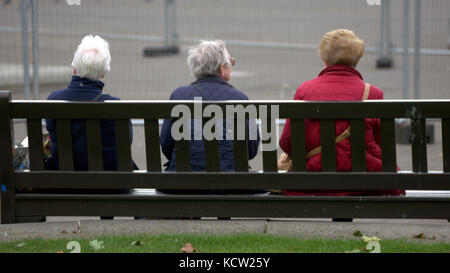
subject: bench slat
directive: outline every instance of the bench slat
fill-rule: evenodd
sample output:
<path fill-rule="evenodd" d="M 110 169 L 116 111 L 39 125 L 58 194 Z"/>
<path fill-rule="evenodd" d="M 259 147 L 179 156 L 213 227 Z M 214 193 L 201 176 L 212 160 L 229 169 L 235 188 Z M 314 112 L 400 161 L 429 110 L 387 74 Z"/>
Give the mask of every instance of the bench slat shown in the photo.
<path fill-rule="evenodd" d="M 30 166 L 31 171 L 43 170 L 44 168 L 43 148 L 42 129 L 42 119 L 28 119 L 27 122 L 28 144 L 29 148 Z"/>
<path fill-rule="evenodd" d="M 351 133 L 350 137 L 351 145 L 352 171 L 357 172 L 362 172 L 366 171 L 366 164 L 365 129 L 365 124 L 364 120 L 351 120 L 350 123 L 351 129 Z"/>
<path fill-rule="evenodd" d="M 191 169 L 189 148 L 190 144 L 189 140 L 181 140 L 175 142 L 175 146 L 176 166 L 176 171 L 179 172 L 189 172 Z"/>
<path fill-rule="evenodd" d="M 144 121 L 145 131 L 146 154 L 147 164 L 147 170 L 154 172 L 161 172 L 161 156 L 159 136 L 159 128 L 158 119 L 147 119 Z"/>
<path fill-rule="evenodd" d="M 293 166 L 293 171 L 306 171 L 306 147 L 305 140 L 306 142 L 305 131 L 305 124 L 303 119 L 291 119 L 291 147 Z"/>
<path fill-rule="evenodd" d="M 102 146 L 101 125 L 101 120 L 86 120 L 86 127 L 88 160 L 88 165 L 89 171 L 99 171 L 104 169 L 103 162 L 103 150 Z"/>
<path fill-rule="evenodd" d="M 71 120 L 58 120 L 57 118 L 56 123 L 57 140 L 58 146 L 58 151 L 59 169 L 63 171 L 70 171 L 74 170 L 73 149 L 72 139 L 72 135 Z"/>
<path fill-rule="evenodd" d="M 396 172 L 397 170 L 396 150 L 395 135 L 395 119 L 380 119 L 380 136 L 381 140 L 382 158 L 382 171 L 387 172 Z"/>
<path fill-rule="evenodd" d="M 18 194 L 16 198 L 16 212 L 18 217 L 29 216 L 82 216 L 144 216 L 177 217 L 271 217 L 310 218 L 374 218 L 447 219 L 450 212 L 450 198 L 382 197 L 354 197 L 288 196 L 244 196 L 184 195 L 161 195 L 151 196 L 125 195 L 48 195 Z"/>
<path fill-rule="evenodd" d="M 220 161 L 219 148 L 218 141 L 216 140 L 212 140 L 210 141 L 204 140 L 205 152 L 206 158 L 205 156 L 206 164 L 206 171 L 209 172 L 216 172 L 220 171 Z"/>
<path fill-rule="evenodd" d="M 125 119 L 115 120 L 116 147 L 117 151 L 117 167 L 119 171 L 131 171 L 132 169 L 131 147 L 130 146 L 131 142 L 130 137 L 130 125 L 129 120 Z"/>
<path fill-rule="evenodd" d="M 320 172 L 298 172 L 276 173 L 245 172 L 241 173 L 229 172 L 206 173 L 202 172 L 173 172 L 157 173 L 140 171 L 131 173 L 110 171 L 102 172 L 66 172 L 39 171 L 35 172 L 14 172 L 14 180 L 17 186 L 23 188 L 86 189 L 117 189 L 140 188 L 157 188 L 176 189 L 266 189 L 277 188 L 311 190 L 324 190 L 328 189 L 343 190 L 397 190 L 401 189 L 418 190 L 449 190 L 450 173 L 418 173 L 408 172 L 404 173 L 360 172 L 340 172 L 336 173 Z"/>
<path fill-rule="evenodd" d="M 235 171 L 242 172 L 248 172 L 249 168 L 248 161 L 248 138 L 247 127 L 243 127 L 245 128 L 245 139 L 243 140 L 238 140 L 238 124 L 244 122 L 245 125 L 245 120 L 238 119 L 234 119 L 234 132 L 233 130 L 234 138 L 233 142 L 234 158 L 234 167 Z"/>
<path fill-rule="evenodd" d="M 450 119 L 442 119 L 442 142 L 443 162 L 443 168 L 444 172 L 450 172 Z"/>
<path fill-rule="evenodd" d="M 323 119 L 332 117 L 336 119 L 359 119 L 372 117 L 385 118 L 407 118 L 411 115 L 404 109 L 420 109 L 423 116 L 429 118 L 450 118 L 449 106 L 450 100 L 417 100 L 413 101 L 407 100 L 394 101 L 382 100 L 384 101 L 347 102 L 277 101 L 237 101 L 231 102 L 217 101 L 210 101 L 203 103 L 204 108 L 210 103 L 223 108 L 227 105 L 255 105 L 258 109 L 259 105 L 279 105 L 279 118 L 306 119 L 304 118 Z M 65 103 L 20 101 L 12 101 L 10 114 L 11 118 L 33 118 L 88 119 L 94 117 L 101 119 L 129 119 L 130 117 L 144 119 L 160 118 L 159 119 L 171 118 L 171 109 L 176 105 L 182 103 L 192 109 L 194 102 L 190 101 L 141 101 L 137 102 L 123 101 L 106 102 L 99 104 L 88 102 L 77 102 Z"/>
<path fill-rule="evenodd" d="M 335 137 L 336 139 L 335 132 L 335 120 L 323 119 L 325 120 L 320 120 L 320 134 L 322 154 L 321 158 L 322 160 L 322 167 L 323 171 L 332 171 L 332 172 L 336 171 L 336 150 Z"/>
<path fill-rule="evenodd" d="M 426 144 L 427 146 L 426 129 L 426 122 L 424 118 L 417 119 L 411 119 L 412 139 L 412 168 L 414 172 L 427 172 L 428 168 L 427 167 L 427 149 Z"/>
<path fill-rule="evenodd" d="M 268 144 L 272 141 L 276 142 L 278 147 L 278 139 L 270 139 L 264 140 L 262 138 L 262 150 L 263 170 L 266 172 L 277 172 L 278 169 L 277 164 L 277 150 L 264 150 L 264 144 Z M 262 132 L 272 132 L 272 130 L 276 130 L 276 120 L 273 120 L 269 118 L 264 122 L 262 122 L 261 126 Z M 272 110 L 269 107 L 270 111 Z"/>

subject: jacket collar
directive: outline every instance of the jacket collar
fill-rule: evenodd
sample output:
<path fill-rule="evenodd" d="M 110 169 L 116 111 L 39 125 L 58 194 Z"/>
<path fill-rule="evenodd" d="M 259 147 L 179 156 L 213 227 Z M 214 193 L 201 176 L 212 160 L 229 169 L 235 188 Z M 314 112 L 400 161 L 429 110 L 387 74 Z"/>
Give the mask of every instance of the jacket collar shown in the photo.
<path fill-rule="evenodd" d="M 192 83 L 191 84 L 191 85 L 199 83 L 208 83 L 206 82 L 213 83 L 218 83 L 223 84 L 232 87 L 234 87 L 226 81 L 219 77 L 219 76 L 212 75 L 208 75 L 198 79 Z"/>
<path fill-rule="evenodd" d="M 331 65 L 333 66 L 329 66 L 324 69 L 319 73 L 319 77 L 325 75 L 341 75 L 356 76 L 360 78 L 361 79 L 363 79 L 362 75 L 355 69 L 349 66 L 345 65 Z"/>
<path fill-rule="evenodd" d="M 96 90 L 100 89 L 100 91 L 103 89 L 104 85 L 105 84 L 101 81 L 94 81 L 87 78 L 81 77 L 76 75 L 72 75 L 72 80 L 68 87 L 71 88 L 77 89 L 81 88 L 86 89 L 92 89 Z"/>

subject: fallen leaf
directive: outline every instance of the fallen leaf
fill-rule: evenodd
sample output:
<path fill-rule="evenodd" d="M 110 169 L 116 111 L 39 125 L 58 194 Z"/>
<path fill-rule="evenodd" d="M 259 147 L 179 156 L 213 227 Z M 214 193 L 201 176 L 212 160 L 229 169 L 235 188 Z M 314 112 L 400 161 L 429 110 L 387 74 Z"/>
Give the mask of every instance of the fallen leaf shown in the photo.
<path fill-rule="evenodd" d="M 141 246 L 144 244 L 139 240 L 135 241 L 134 241 L 129 245 L 136 246 Z"/>
<path fill-rule="evenodd" d="M 63 251 L 56 251 L 55 253 L 61 254 L 65 252 Z"/>
<path fill-rule="evenodd" d="M 195 248 L 193 247 L 191 243 L 186 243 L 184 247 L 182 248 L 181 249 L 183 253 L 195 253 L 193 252 L 197 253 L 200 252 Z"/>
<path fill-rule="evenodd" d="M 69 233 L 65 230 L 64 230 L 60 233 L 65 234 Z"/>
<path fill-rule="evenodd" d="M 363 235 L 362 238 L 366 244 L 367 243 L 368 243 L 372 241 L 378 242 L 382 240 L 376 237 L 377 236 L 369 237 Z"/>
<path fill-rule="evenodd" d="M 361 233 L 362 232 L 358 230 L 354 232 L 353 235 L 353 236 L 357 237 L 361 237 L 364 235 Z"/>
<path fill-rule="evenodd" d="M 345 253 L 361 253 L 361 250 L 357 249 L 349 251 L 345 251 Z"/>
<path fill-rule="evenodd" d="M 104 249 L 105 247 L 104 248 L 104 243 L 103 241 L 93 240 L 89 242 L 89 245 L 96 250 Z"/>
<path fill-rule="evenodd" d="M 419 233 L 421 234 L 414 235 L 413 238 L 416 239 L 423 239 L 421 240 L 425 239 L 425 237 L 424 233 Z"/>

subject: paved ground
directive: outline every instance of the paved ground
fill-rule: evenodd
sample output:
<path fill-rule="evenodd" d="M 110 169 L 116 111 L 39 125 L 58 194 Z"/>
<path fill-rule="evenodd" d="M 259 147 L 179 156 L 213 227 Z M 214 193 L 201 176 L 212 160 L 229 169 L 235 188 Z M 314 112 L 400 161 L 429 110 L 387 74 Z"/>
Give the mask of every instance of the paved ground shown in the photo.
<path fill-rule="evenodd" d="M 445 220 L 424 221 L 418 220 L 389 220 L 363 219 L 350 223 L 338 223 L 332 222 L 327 219 L 273 219 L 269 220 L 261 219 L 247 219 L 217 220 L 213 219 L 195 220 L 131 220 L 127 218 L 121 218 L 113 221 L 109 220 L 100 221 L 96 218 L 67 218 L 63 221 L 27 224 L 0 225 L 0 242 L 21 240 L 27 238 L 94 238 L 105 235 L 163 234 L 242 234 L 249 233 L 299 237 L 304 238 L 354 238 L 353 234 L 358 231 L 367 236 L 376 236 L 382 239 L 405 239 L 429 243 L 442 242 L 450 243 L 450 234 L 449 223 Z M 414 239 L 414 236 L 424 233 L 424 239 L 420 240 Z"/>

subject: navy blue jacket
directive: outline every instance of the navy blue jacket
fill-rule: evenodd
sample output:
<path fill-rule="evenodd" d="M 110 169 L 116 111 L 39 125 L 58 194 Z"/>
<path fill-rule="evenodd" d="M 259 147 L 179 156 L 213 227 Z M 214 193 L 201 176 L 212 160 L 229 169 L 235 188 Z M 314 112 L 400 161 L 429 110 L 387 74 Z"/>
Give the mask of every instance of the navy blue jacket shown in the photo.
<path fill-rule="evenodd" d="M 117 97 L 114 97 L 108 94 L 102 94 L 102 90 L 105 85 L 100 81 L 95 81 L 77 76 L 73 76 L 70 84 L 66 89 L 54 91 L 49 95 L 48 100 L 83 101 L 88 101 L 121 100 Z M 88 162 L 86 136 L 85 123 L 83 120 L 72 120 L 72 136 L 73 146 L 74 170 L 88 170 Z M 101 120 L 101 132 L 103 152 L 103 164 L 105 170 L 117 170 L 117 157 L 115 135 L 115 124 L 114 120 Z M 45 119 L 46 126 L 51 138 L 50 151 L 51 149 L 51 159 L 50 161 L 52 169 L 58 169 L 58 151 L 56 129 L 56 123 L 54 119 Z M 130 136 L 132 140 L 132 129 L 130 124 Z"/>
<path fill-rule="evenodd" d="M 210 76 L 198 80 L 190 85 L 180 87 L 173 91 L 169 100 L 194 100 L 195 97 L 202 97 L 202 100 L 214 101 L 235 100 L 248 100 L 248 97 L 242 92 L 236 89 L 228 83 L 219 77 L 214 76 Z M 176 161 L 174 145 L 174 139 L 172 138 L 171 131 L 173 120 L 165 119 L 161 130 L 160 141 L 163 153 L 169 161 L 167 171 L 176 171 Z M 204 140 L 194 140 L 193 120 L 191 126 L 190 157 L 191 171 L 202 171 L 206 170 Z M 220 167 L 221 171 L 234 171 L 234 166 L 233 143 L 231 140 L 218 140 L 220 160 Z M 260 137 L 258 131 L 257 140 L 248 140 L 248 149 L 249 159 L 253 159 L 257 154 Z M 203 94 L 193 85 L 197 84 L 203 92 Z M 225 133 L 226 127 L 224 124 L 224 139 L 226 135 Z M 247 122 L 247 132 L 248 130 L 248 120 Z"/>

